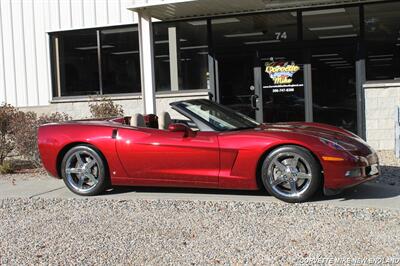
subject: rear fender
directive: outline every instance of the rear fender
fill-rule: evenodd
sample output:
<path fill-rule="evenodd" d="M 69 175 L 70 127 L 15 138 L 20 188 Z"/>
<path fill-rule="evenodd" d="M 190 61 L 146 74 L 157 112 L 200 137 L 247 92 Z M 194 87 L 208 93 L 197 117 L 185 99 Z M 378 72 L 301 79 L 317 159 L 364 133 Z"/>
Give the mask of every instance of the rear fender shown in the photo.
<path fill-rule="evenodd" d="M 87 144 L 91 145 L 100 151 L 104 156 L 109 169 L 111 181 L 115 177 L 127 177 L 126 173 L 119 160 L 113 136 L 113 131 L 115 128 L 107 126 L 92 126 L 76 124 L 51 124 L 51 125 L 40 126 L 38 133 L 38 142 L 39 150 L 44 168 L 48 171 L 50 175 L 60 178 L 60 175 L 58 169 L 62 160 L 62 156 L 66 151 L 74 146 L 81 144 Z"/>

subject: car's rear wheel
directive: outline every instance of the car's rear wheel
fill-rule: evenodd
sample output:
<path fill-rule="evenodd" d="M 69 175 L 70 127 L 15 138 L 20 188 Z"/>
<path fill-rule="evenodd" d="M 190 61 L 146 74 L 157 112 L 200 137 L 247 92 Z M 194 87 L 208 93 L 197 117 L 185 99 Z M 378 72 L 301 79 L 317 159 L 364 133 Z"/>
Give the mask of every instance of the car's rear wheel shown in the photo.
<path fill-rule="evenodd" d="M 282 146 L 274 150 L 267 155 L 263 162 L 261 171 L 262 177 L 262 181 L 267 191 L 272 195 L 286 202 L 303 202 L 309 200 L 316 192 L 320 187 L 322 180 L 320 165 L 314 157 L 307 149 L 298 146 L 290 145 Z"/>
<path fill-rule="evenodd" d="M 61 168 L 61 173 L 66 186 L 73 192 L 79 195 L 86 196 L 98 195 L 105 190 L 107 183 L 107 174 L 104 161 L 98 151 L 89 146 L 84 145 L 80 145 L 72 148 L 66 153 L 62 161 Z"/>

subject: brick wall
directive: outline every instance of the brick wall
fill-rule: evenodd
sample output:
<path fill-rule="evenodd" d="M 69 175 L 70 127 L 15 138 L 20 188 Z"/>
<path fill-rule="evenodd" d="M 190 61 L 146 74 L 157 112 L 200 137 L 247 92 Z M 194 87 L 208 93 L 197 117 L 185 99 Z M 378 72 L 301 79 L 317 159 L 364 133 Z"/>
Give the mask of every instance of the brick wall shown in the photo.
<path fill-rule="evenodd" d="M 373 82 L 364 84 L 365 100 L 366 133 L 367 142 L 376 150 L 394 150 L 395 146 L 395 115 L 396 107 L 400 105 L 400 82 L 390 81 L 391 82 L 371 83 Z"/>

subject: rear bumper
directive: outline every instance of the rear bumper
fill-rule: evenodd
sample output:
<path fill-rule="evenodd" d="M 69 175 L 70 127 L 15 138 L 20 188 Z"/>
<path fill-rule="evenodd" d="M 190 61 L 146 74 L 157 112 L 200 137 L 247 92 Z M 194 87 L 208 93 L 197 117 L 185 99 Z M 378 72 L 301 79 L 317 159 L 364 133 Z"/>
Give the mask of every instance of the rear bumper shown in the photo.
<path fill-rule="evenodd" d="M 324 172 L 324 194 L 329 195 L 336 194 L 340 193 L 343 189 L 349 188 L 374 179 L 378 177 L 380 173 L 379 160 L 376 153 L 372 153 L 366 156 L 352 156 L 346 160 L 339 162 L 325 162 L 323 166 Z"/>

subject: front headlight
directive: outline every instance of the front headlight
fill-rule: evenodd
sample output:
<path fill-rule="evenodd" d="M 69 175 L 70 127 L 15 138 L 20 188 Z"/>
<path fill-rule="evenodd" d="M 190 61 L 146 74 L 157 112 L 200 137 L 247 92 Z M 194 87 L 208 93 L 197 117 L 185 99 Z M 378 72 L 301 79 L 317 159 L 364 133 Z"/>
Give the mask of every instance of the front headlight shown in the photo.
<path fill-rule="evenodd" d="M 349 143 L 344 142 L 339 140 L 331 140 L 324 138 L 321 137 L 320 140 L 321 142 L 330 147 L 337 150 L 346 151 L 352 151 L 357 150 L 357 147 Z"/>

